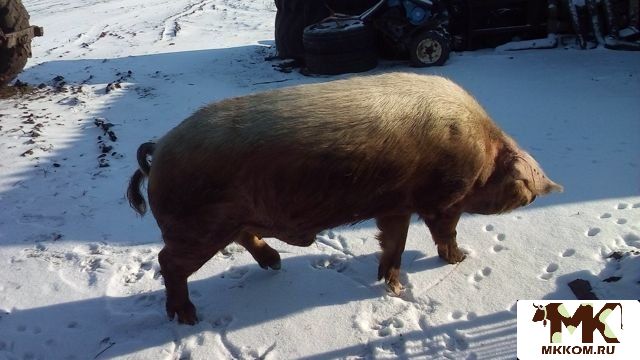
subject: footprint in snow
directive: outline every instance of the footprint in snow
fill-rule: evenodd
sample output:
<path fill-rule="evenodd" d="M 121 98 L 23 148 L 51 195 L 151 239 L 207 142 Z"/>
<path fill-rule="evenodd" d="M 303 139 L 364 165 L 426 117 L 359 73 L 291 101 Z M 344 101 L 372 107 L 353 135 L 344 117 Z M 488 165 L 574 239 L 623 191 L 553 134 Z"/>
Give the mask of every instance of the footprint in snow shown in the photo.
<path fill-rule="evenodd" d="M 490 248 L 493 253 L 498 253 L 502 251 L 508 249 L 505 246 L 499 243 L 500 244 L 496 244 Z M 500 242 L 504 242 L 506 239 L 506 235 L 503 233 L 498 233 L 494 238 L 494 240 Z"/>
<path fill-rule="evenodd" d="M 448 315 L 449 319 L 454 320 L 472 320 L 476 318 L 477 318 L 477 314 L 475 312 L 471 312 L 465 313 L 464 312 L 459 310 L 455 310 Z"/>
<path fill-rule="evenodd" d="M 214 328 L 225 328 L 233 321 L 233 317 L 229 315 L 224 315 L 210 321 L 211 326 Z"/>
<path fill-rule="evenodd" d="M 151 308 L 162 309 L 164 300 L 157 295 L 151 294 L 149 290 L 156 288 L 164 288 L 159 271 L 159 265 L 156 260 L 157 256 L 157 252 L 150 249 L 120 252 L 118 261 L 122 261 L 113 273 L 107 283 L 106 290 L 107 299 L 106 306 L 108 311 L 119 314 L 126 313 L 138 313 Z M 138 296 L 130 297 L 131 294 L 141 294 Z M 122 296 L 127 296 L 127 300 L 122 300 Z"/>
<path fill-rule="evenodd" d="M 72 321 L 68 323 L 67 324 L 67 328 L 72 329 L 76 329 L 80 327 L 80 324 L 76 321 Z"/>
<path fill-rule="evenodd" d="M 622 210 L 627 209 L 629 208 L 629 204 L 625 203 L 619 203 L 616 207 L 617 210 Z M 625 218 L 621 217 L 615 220 L 616 224 L 621 225 L 625 224 L 629 221 Z M 599 216 L 600 219 L 611 219 L 613 215 L 608 212 L 606 212 Z M 636 203 L 631 206 L 631 208 L 640 208 L 640 203 Z"/>
<path fill-rule="evenodd" d="M 449 314 L 449 318 L 453 320 L 458 320 L 462 318 L 464 314 L 462 311 L 456 310 Z"/>
<path fill-rule="evenodd" d="M 559 265 L 556 263 L 550 263 L 544 270 L 542 274 L 538 276 L 540 279 L 545 280 L 550 280 L 553 276 L 554 273 L 559 269 Z"/>
<path fill-rule="evenodd" d="M 156 306 L 162 302 L 156 295 L 152 294 L 148 295 L 144 294 L 139 296 L 135 299 L 134 304 L 142 308 L 144 308 Z"/>
<path fill-rule="evenodd" d="M 50 216 L 38 214 L 28 214 L 23 214 L 18 221 L 21 224 L 35 225 L 37 226 L 50 228 L 51 227 L 59 227 L 65 224 L 65 218 L 62 216 Z"/>
<path fill-rule="evenodd" d="M 323 245 L 341 253 L 347 255 L 353 255 L 350 249 L 350 245 L 348 240 L 345 236 L 341 235 L 337 235 L 331 230 L 320 232 L 316 237 L 317 244 Z"/>
<path fill-rule="evenodd" d="M 632 233 L 628 233 L 624 235 L 623 234 L 622 238 L 626 245 L 632 247 L 640 247 L 640 237 L 638 234 Z"/>
<path fill-rule="evenodd" d="M 593 228 L 589 228 L 586 233 L 586 236 L 591 237 L 595 236 L 600 233 L 601 229 L 597 227 L 591 227 Z"/>
<path fill-rule="evenodd" d="M 396 330 L 404 328 L 405 324 L 403 320 L 398 318 L 391 318 L 381 321 L 377 321 L 371 326 L 371 330 L 377 333 L 378 336 L 383 337 L 393 335 L 398 331 Z"/>
<path fill-rule="evenodd" d="M 347 267 L 346 259 L 344 257 L 333 255 L 332 256 L 324 258 L 319 259 L 312 261 L 310 265 L 315 269 L 322 270 L 329 269 L 334 270 L 340 273 L 344 271 Z"/>
<path fill-rule="evenodd" d="M 481 270 L 476 271 L 476 272 L 468 277 L 468 281 L 477 288 L 479 284 L 478 283 L 484 279 L 484 278 L 489 276 L 492 272 L 492 270 L 490 267 L 486 267 Z"/>
<path fill-rule="evenodd" d="M 336 235 L 334 231 L 332 230 L 324 230 L 317 234 L 318 237 L 324 237 L 332 240 L 336 238 Z"/>
<path fill-rule="evenodd" d="M 190 290 L 190 296 L 194 298 L 198 298 L 202 297 L 202 294 L 197 290 Z"/>
<path fill-rule="evenodd" d="M 130 261 L 120 268 L 112 278 L 112 285 L 125 286 L 127 287 L 136 286 L 138 282 L 151 279 L 158 281 L 160 277 L 159 266 L 156 260 L 157 253 L 150 251 L 144 251 L 140 253 L 134 252 L 131 255 Z M 118 293 L 122 292 L 122 288 L 115 291 Z"/>
<path fill-rule="evenodd" d="M 245 268 L 241 268 L 231 267 L 223 272 L 220 276 L 222 278 L 228 278 L 230 279 L 237 280 L 241 279 L 247 274 L 249 270 Z"/>

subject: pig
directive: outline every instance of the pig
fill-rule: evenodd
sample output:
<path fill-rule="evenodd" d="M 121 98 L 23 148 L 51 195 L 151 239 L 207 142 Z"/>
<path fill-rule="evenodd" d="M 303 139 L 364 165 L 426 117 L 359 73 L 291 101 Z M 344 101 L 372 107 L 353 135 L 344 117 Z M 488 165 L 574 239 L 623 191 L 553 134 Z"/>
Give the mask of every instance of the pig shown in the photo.
<path fill-rule="evenodd" d="M 139 168 L 132 176 L 127 193 L 129 203 L 139 215 L 144 215 L 147 205 L 140 189 L 146 177 L 148 201 L 165 243 L 158 257 L 166 289 L 166 311 L 171 320 L 176 315 L 180 323 L 193 324 L 197 322 L 196 310 L 188 295 L 187 278 L 219 251 L 234 241 L 244 247 L 262 268 L 280 269 L 280 255 L 264 241 L 264 237 L 274 237 L 293 246 L 311 246 L 317 233 L 329 228 L 375 219 L 379 232 L 377 236 L 382 252 L 378 269 L 378 280 L 384 279 L 390 291 L 397 294 L 403 289 L 399 279 L 401 259 L 412 214 L 417 214 L 426 224 L 436 245 L 439 257 L 452 265 L 466 258 L 456 242 L 456 227 L 462 213 L 499 214 L 530 204 L 537 196 L 562 191 L 562 187 L 548 178 L 535 160 L 500 129 L 472 96 L 453 82 L 443 77 L 405 73 L 387 73 L 278 89 L 219 101 L 201 108 L 154 143 L 141 144 L 137 153 Z"/>

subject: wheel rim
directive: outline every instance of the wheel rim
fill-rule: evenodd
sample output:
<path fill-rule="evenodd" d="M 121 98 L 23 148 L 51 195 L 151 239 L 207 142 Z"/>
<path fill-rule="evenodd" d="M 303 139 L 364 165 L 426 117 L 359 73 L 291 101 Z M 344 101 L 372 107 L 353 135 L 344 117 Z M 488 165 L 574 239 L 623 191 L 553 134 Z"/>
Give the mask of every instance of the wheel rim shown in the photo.
<path fill-rule="evenodd" d="M 421 62 L 425 64 L 432 64 L 436 62 L 441 58 L 443 51 L 442 45 L 437 41 L 430 38 L 426 38 L 419 42 L 416 49 L 416 53 L 417 59 Z"/>

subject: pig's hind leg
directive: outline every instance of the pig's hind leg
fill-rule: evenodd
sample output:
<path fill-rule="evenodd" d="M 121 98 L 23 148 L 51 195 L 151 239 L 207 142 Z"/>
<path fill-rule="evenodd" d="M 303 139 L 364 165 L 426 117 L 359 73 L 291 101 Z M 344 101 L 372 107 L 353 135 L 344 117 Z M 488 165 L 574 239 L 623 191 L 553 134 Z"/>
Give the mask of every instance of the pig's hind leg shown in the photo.
<path fill-rule="evenodd" d="M 281 260 L 277 251 L 272 248 L 263 240 L 257 236 L 248 232 L 244 231 L 235 239 L 235 242 L 239 244 L 249 251 L 249 252 L 263 269 L 271 268 L 278 271 L 281 267 Z"/>
<path fill-rule="evenodd" d="M 195 307 L 189 298 L 187 278 L 200 268 L 220 250 L 233 241 L 233 235 L 223 236 L 218 236 L 214 233 L 198 234 L 202 236 L 186 233 L 178 237 L 164 235 L 165 245 L 158 255 L 162 275 L 164 279 L 166 290 L 166 311 L 171 320 L 177 314 L 179 323 L 193 325 L 198 321 Z"/>
<path fill-rule="evenodd" d="M 455 211 L 452 212 L 444 213 L 438 213 L 433 215 L 423 216 L 424 220 L 430 231 L 433 239 L 437 247 L 439 256 L 450 264 L 454 264 L 462 261 L 466 256 L 459 248 L 456 239 L 457 232 L 456 227 L 462 213 Z"/>
<path fill-rule="evenodd" d="M 410 221 L 410 214 L 404 215 L 396 215 L 380 217 L 376 218 L 376 223 L 380 231 L 377 237 L 380 243 L 382 251 L 378 272 L 378 281 L 384 277 L 389 289 L 398 296 L 402 290 L 402 286 L 399 279 L 401 262 L 401 256 L 404 250 Z"/>

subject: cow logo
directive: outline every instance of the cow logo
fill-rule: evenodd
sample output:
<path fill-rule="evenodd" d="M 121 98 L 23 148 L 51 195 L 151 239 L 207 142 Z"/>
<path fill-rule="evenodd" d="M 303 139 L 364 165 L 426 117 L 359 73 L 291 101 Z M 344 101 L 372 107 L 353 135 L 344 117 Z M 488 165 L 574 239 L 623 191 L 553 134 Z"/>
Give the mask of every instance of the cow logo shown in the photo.
<path fill-rule="evenodd" d="M 517 357 L 521 360 L 539 359 L 548 360 L 559 360 L 588 358 L 609 360 L 638 359 L 637 343 L 640 338 L 640 300 L 563 300 L 559 301 L 519 300 L 517 304 Z"/>
<path fill-rule="evenodd" d="M 623 330 L 622 319 L 622 303 L 607 303 L 602 307 L 600 311 L 593 315 L 594 309 L 593 304 L 581 304 L 572 316 L 570 315 L 563 303 L 550 303 L 545 306 L 533 304 L 536 309 L 535 313 L 532 319 L 533 322 L 542 322 L 545 327 L 549 322 L 549 342 L 554 343 L 562 343 L 562 325 L 566 327 L 570 334 L 573 334 L 580 324 L 582 327 L 582 343 L 594 343 L 594 333 L 597 329 L 607 343 L 620 343 L 612 329 L 607 323 L 607 319 L 613 311 L 619 308 L 621 317 L 620 329 Z"/>

